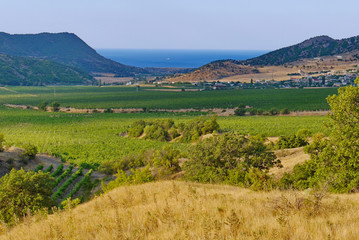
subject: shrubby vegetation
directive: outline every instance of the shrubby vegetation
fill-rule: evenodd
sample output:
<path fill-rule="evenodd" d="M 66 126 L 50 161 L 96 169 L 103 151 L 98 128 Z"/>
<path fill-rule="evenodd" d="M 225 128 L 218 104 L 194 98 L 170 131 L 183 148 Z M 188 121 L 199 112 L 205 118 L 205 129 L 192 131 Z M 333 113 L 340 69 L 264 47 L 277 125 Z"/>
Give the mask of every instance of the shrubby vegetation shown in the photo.
<path fill-rule="evenodd" d="M 328 138 L 323 135 L 314 135 L 312 143 L 306 147 L 306 151 L 310 154 L 311 159 L 302 164 L 296 165 L 292 174 L 286 174 L 281 180 L 282 187 L 294 187 L 298 189 L 302 189 L 326 185 L 330 191 L 339 193 L 354 192 L 359 189 L 359 141 L 359 128 L 357 123 L 359 122 L 359 109 L 357 104 L 359 97 L 359 87 L 351 87 L 340 88 L 337 95 L 331 96 L 327 99 L 330 105 L 332 112 L 329 116 L 331 120 L 330 128 L 331 132 Z"/>
<path fill-rule="evenodd" d="M 260 137 L 252 137 L 248 138 L 242 135 L 236 134 L 224 134 L 216 137 L 206 139 L 193 146 L 188 152 L 188 156 L 189 160 L 184 163 L 183 168 L 186 180 L 208 183 L 227 183 L 241 186 L 250 187 L 257 190 L 262 189 L 270 189 L 274 186 L 270 178 L 266 173 L 271 167 L 281 167 L 280 161 L 276 157 L 273 152 L 269 150 Z"/>
<path fill-rule="evenodd" d="M 279 149 L 297 148 L 298 147 L 306 146 L 308 143 L 305 139 L 304 137 L 297 135 L 292 135 L 288 136 L 281 136 L 276 144 L 276 148 Z"/>
<path fill-rule="evenodd" d="M 170 141 L 180 137 L 180 142 L 186 142 L 184 143 L 192 142 L 198 140 L 200 136 L 212 133 L 219 130 L 219 126 L 216 120 L 216 115 L 210 119 L 207 119 L 202 117 L 196 118 L 192 120 L 187 123 L 182 123 L 175 125 L 173 120 L 168 119 L 164 119 L 151 120 L 147 121 L 139 120 L 133 123 L 129 129 L 128 133 L 130 137 L 141 137 L 142 135 L 146 139 L 161 141 Z"/>
<path fill-rule="evenodd" d="M 52 190 L 52 179 L 48 173 L 39 172 L 37 173 L 32 171 L 18 170 L 13 169 L 11 172 L 0 179 L 0 222 L 2 221 L 10 225 L 16 223 L 19 219 L 29 214 L 33 214 L 46 208 L 50 208 L 55 205 L 51 198 Z"/>

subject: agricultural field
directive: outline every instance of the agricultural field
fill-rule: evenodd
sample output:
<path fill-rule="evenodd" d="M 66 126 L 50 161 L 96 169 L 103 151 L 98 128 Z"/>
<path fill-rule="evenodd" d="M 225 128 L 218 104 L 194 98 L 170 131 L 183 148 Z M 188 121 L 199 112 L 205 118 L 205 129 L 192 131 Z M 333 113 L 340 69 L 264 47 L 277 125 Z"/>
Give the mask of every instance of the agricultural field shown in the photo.
<path fill-rule="evenodd" d="M 169 144 L 178 149 L 185 149 L 189 144 L 174 142 L 168 143 L 121 136 L 121 133 L 125 133 L 133 122 L 137 120 L 148 119 L 172 119 L 176 124 L 188 122 L 197 116 L 177 115 L 173 113 L 147 113 L 117 114 L 113 113 L 105 114 L 80 114 L 60 113 L 42 112 L 34 110 L 6 109 L 3 106 L 0 110 L 0 132 L 5 135 L 6 143 L 17 147 L 21 147 L 26 144 L 30 143 L 36 146 L 40 152 L 47 153 L 61 158 L 66 161 L 77 165 L 86 164 L 92 166 L 97 166 L 104 160 L 117 160 L 125 156 L 148 149 L 161 149 L 164 145 Z M 298 117 L 284 116 L 246 116 L 244 117 L 232 116 L 230 117 L 219 117 L 217 120 L 222 131 L 232 131 L 250 135 L 263 134 L 266 136 L 276 136 L 293 134 L 302 129 L 307 129 L 313 132 L 322 132 L 324 129 L 323 123 L 328 122 L 327 116 L 302 116 Z"/>
<path fill-rule="evenodd" d="M 227 108 L 234 108 L 241 104 L 265 110 L 273 108 L 281 109 L 286 108 L 292 111 L 299 111 L 328 110 L 329 107 L 326 101 L 327 96 L 337 93 L 337 88 L 303 89 L 258 89 L 206 91 L 163 91 L 167 88 L 157 88 L 141 87 L 138 89 L 132 86 L 126 87 L 104 87 L 78 86 L 61 86 L 52 87 L 9 87 L 0 89 L 0 105 L 7 104 L 30 105 L 36 106 L 43 101 L 50 103 L 56 100 L 61 106 L 85 109 L 104 108 L 143 108 L 156 110 L 157 109 L 192 109 Z M 147 91 L 149 90 L 162 90 L 160 91 Z"/>

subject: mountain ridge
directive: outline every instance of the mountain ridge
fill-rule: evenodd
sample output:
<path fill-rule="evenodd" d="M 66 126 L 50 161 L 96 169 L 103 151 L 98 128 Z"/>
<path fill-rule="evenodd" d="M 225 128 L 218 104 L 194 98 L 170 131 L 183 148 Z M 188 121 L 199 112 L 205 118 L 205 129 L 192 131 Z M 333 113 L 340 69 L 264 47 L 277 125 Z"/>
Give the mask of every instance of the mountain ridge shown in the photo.
<path fill-rule="evenodd" d="M 89 73 L 115 73 L 116 75 L 125 77 L 148 72 L 144 69 L 125 65 L 111 60 L 104 57 L 99 54 L 85 42 L 75 34 L 66 32 L 58 33 L 21 34 L 9 34 L 4 32 L 0 32 L 0 53 L 11 56 L 28 57 L 50 60 L 59 63 L 64 64 L 85 70 Z"/>
<path fill-rule="evenodd" d="M 322 35 L 305 40 L 297 44 L 275 50 L 254 58 L 246 60 L 235 60 L 231 59 L 221 60 L 217 60 L 202 66 L 187 74 L 178 74 L 168 78 L 173 81 L 213 80 L 216 80 L 227 77 L 243 74 L 254 73 L 258 73 L 258 68 L 264 66 L 279 66 L 305 59 L 329 56 L 333 56 L 353 52 L 359 50 L 359 36 L 356 36 L 337 40 L 325 35 Z M 233 69 L 241 69 L 242 73 L 238 71 L 233 71 Z M 227 64 L 229 68 L 222 67 Z"/>

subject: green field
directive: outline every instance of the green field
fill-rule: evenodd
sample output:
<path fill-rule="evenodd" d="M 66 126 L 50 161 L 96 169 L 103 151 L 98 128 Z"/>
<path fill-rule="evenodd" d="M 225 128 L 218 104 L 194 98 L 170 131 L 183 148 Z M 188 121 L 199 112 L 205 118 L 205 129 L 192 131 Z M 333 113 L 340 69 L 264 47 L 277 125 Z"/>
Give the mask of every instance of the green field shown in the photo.
<path fill-rule="evenodd" d="M 146 91 L 150 88 L 141 88 L 138 92 L 135 87 L 108 87 L 66 86 L 58 87 L 9 87 L 9 91 L 4 89 L 0 89 L 0 104 L 14 104 L 37 105 L 44 101 L 48 102 L 57 101 L 63 106 L 79 108 L 136 108 L 159 109 L 185 109 L 192 108 L 196 109 L 211 108 L 232 108 L 236 107 L 240 104 L 244 104 L 256 108 L 260 108 L 266 110 L 273 108 L 281 109 L 286 108 L 293 111 L 314 110 L 325 110 L 329 109 L 326 99 L 327 96 L 337 93 L 337 89 L 333 88 L 307 89 L 257 89 L 235 90 L 206 91 L 198 92 L 172 92 Z"/>
<path fill-rule="evenodd" d="M 105 160 L 115 159 L 147 149 L 158 149 L 167 144 L 162 142 L 124 137 L 119 136 L 121 132 L 126 132 L 133 121 L 141 119 L 172 118 L 176 123 L 188 121 L 195 116 L 177 116 L 173 114 L 165 113 L 109 114 L 80 114 L 58 113 L 41 112 L 33 110 L 25 110 L 0 108 L 0 132 L 5 134 L 6 140 L 8 144 L 20 147 L 26 143 L 30 143 L 36 145 L 40 151 L 57 156 L 71 163 L 78 165 L 82 163 L 98 164 Z M 285 116 L 237 117 L 219 117 L 218 121 L 222 130 L 227 131 L 234 131 L 252 135 L 261 133 L 267 136 L 275 136 L 292 134 L 302 128 L 306 128 L 314 132 L 319 132 L 323 131 L 323 122 L 328 122 L 328 117 L 321 116 L 289 117 Z M 188 144 L 178 143 L 169 143 L 178 148 L 183 149 L 189 146 Z"/>

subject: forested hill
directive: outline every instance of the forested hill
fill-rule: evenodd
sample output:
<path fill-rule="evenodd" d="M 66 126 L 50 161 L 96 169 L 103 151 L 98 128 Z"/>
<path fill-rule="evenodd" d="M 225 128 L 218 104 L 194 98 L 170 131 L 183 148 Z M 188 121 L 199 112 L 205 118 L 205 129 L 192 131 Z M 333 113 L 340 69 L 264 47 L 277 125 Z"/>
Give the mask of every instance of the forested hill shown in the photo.
<path fill-rule="evenodd" d="M 280 65 L 291 62 L 306 58 L 311 58 L 336 55 L 350 52 L 355 50 L 359 50 L 359 36 L 338 40 L 333 39 L 327 36 L 319 36 L 307 40 L 298 44 L 276 50 L 255 58 L 243 62 L 246 64 L 255 65 Z"/>
<path fill-rule="evenodd" d="M 36 59 L 27 57 L 23 57 L 11 56 L 0 54 L 0 85 L 33 85 L 56 84 L 90 84 L 96 81 L 95 79 L 86 72 L 82 70 L 66 65 L 47 60 Z"/>
<path fill-rule="evenodd" d="M 96 72 L 101 73 L 114 73 L 120 76 L 132 76 L 139 73 L 146 73 L 147 71 L 141 68 L 133 67 L 121 64 L 106 58 L 100 55 L 77 36 L 71 33 L 52 33 L 30 34 L 17 34 L 13 35 L 5 33 L 0 33 L 0 53 L 13 56 L 31 57 L 50 60 L 82 69 L 90 73 Z"/>

